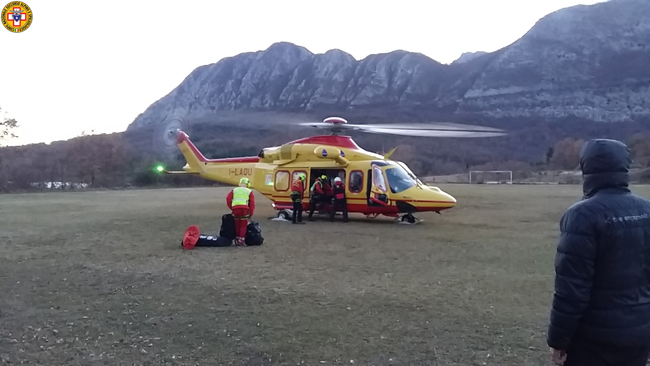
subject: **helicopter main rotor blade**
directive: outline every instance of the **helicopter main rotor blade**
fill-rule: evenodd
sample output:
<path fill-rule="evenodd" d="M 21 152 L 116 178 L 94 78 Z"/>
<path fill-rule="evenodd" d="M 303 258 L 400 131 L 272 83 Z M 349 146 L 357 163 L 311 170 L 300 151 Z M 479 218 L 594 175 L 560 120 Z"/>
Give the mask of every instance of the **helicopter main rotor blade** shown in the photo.
<path fill-rule="evenodd" d="M 493 137 L 506 135 L 505 131 L 495 128 L 454 123 L 438 123 L 396 124 L 335 124 L 320 122 L 307 122 L 298 124 L 304 126 L 308 126 L 340 132 L 346 130 L 353 130 L 370 133 L 401 135 L 406 136 L 437 137 L 457 137 L 461 138 L 480 137 Z"/>
<path fill-rule="evenodd" d="M 506 133 L 500 132 L 476 131 L 446 130 L 435 130 L 413 129 L 405 129 L 389 128 L 385 129 L 379 128 L 362 129 L 363 132 L 381 134 L 401 135 L 405 136 L 428 137 L 438 137 L 461 138 L 497 137 L 507 135 Z"/>
<path fill-rule="evenodd" d="M 298 123 L 298 125 L 303 126 L 313 127 L 320 128 L 325 128 L 340 127 L 340 126 L 329 123 L 317 122 L 304 122 L 302 123 Z"/>
<path fill-rule="evenodd" d="M 369 129 L 375 128 L 384 129 L 395 129 L 402 130 L 406 129 L 413 130 L 425 130 L 448 131 L 472 131 L 495 132 L 504 132 L 503 130 L 495 128 L 473 125 L 469 125 L 456 123 L 438 122 L 432 122 L 428 123 L 398 124 L 361 124 L 347 125 L 354 128 Z"/>

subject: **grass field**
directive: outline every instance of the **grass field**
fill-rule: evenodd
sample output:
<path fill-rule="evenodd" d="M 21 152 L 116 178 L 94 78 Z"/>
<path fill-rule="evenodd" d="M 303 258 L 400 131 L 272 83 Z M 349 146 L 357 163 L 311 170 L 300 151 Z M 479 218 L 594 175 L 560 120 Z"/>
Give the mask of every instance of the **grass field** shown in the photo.
<path fill-rule="evenodd" d="M 179 244 L 186 226 L 196 224 L 206 233 L 217 233 L 225 206 L 226 189 L 212 188 L 0 195 L 0 359 L 7 365 L 299 365 L 550 365 L 545 336 L 552 291 L 554 250 L 558 233 L 557 222 L 564 210 L 581 196 L 581 186 L 505 186 L 451 185 L 442 187 L 460 200 L 457 207 L 442 214 L 420 215 L 425 221 L 418 226 L 394 225 L 389 218 L 367 220 L 358 215 L 349 223 L 318 221 L 301 226 L 266 219 L 273 214 L 268 201 L 258 198 L 260 207 L 254 219 L 260 221 L 266 242 L 262 247 L 199 248 L 184 252 Z M 650 187 L 633 187 L 636 192 L 650 197 Z"/>

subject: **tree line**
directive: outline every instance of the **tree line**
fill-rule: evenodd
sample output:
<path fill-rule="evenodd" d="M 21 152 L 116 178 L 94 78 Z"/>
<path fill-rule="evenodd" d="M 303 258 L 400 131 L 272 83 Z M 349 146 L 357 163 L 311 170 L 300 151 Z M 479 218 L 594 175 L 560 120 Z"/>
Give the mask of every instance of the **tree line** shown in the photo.
<path fill-rule="evenodd" d="M 155 167 L 160 164 L 173 169 L 181 169 L 185 162 L 179 152 L 164 156 L 157 153 L 152 128 L 108 134 L 84 134 L 65 141 L 7 147 L 0 147 L 0 191 L 5 192 L 47 189 L 110 188 L 161 186 L 189 186 L 212 185 L 217 183 L 192 176 L 169 176 L 157 172 Z M 543 170 L 573 170 L 579 168 L 579 152 L 587 137 L 568 137 L 566 132 L 559 133 L 560 138 L 547 144 L 555 135 L 538 131 L 521 131 L 515 132 L 504 141 L 477 140 L 463 141 L 433 140 L 375 135 L 352 135 L 356 142 L 366 150 L 383 153 L 395 147 L 399 148 L 391 158 L 405 162 L 418 176 L 462 173 L 472 170 L 511 170 L 519 174 Z M 302 132 L 290 130 L 279 131 L 270 126 L 221 126 L 217 132 L 211 124 L 195 125 L 190 137 L 207 158 L 257 155 L 260 149 L 267 146 L 274 146 L 306 136 Z M 623 139 L 631 149 L 636 167 L 650 169 L 650 132 L 636 132 Z M 16 136 L 17 121 L 5 117 L 0 124 L 0 143 Z"/>

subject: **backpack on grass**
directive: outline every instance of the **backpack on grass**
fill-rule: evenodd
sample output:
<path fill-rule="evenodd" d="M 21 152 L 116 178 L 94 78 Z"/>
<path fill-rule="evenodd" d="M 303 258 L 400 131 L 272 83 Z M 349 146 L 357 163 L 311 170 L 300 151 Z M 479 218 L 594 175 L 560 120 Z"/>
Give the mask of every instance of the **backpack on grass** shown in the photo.
<path fill-rule="evenodd" d="M 235 223 L 235 217 L 231 214 L 224 214 L 222 217 L 222 222 L 220 230 L 219 236 L 232 240 L 234 240 L 236 236 Z"/>
<path fill-rule="evenodd" d="M 258 246 L 263 244 L 264 240 L 261 234 L 261 229 L 258 222 L 251 221 L 248 225 L 245 240 L 245 244 L 249 246 Z"/>

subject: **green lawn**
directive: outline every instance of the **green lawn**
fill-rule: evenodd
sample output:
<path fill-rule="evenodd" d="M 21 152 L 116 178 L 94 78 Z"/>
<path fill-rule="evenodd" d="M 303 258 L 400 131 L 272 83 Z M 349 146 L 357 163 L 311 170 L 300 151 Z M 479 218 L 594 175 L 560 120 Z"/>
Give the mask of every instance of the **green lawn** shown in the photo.
<path fill-rule="evenodd" d="M 184 252 L 179 244 L 186 227 L 196 223 L 204 233 L 218 233 L 222 213 L 228 212 L 224 200 L 227 188 L 207 188 L 0 195 L 0 358 L 8 365 L 28 364 L 51 365 L 255 365 L 284 364 L 327 365 L 338 364 L 373 365 L 550 365 L 545 336 L 552 291 L 553 261 L 561 213 L 581 196 L 581 186 L 520 186 L 452 185 L 440 186 L 458 199 L 458 206 L 440 215 L 424 213 L 422 225 L 396 225 L 388 218 L 369 220 L 352 214 L 352 223 L 317 221 L 298 226 L 266 219 L 273 214 L 269 201 L 258 197 L 258 213 L 266 243 L 260 247 L 199 248 Z M 650 198 L 650 186 L 634 187 L 634 191 Z"/>

